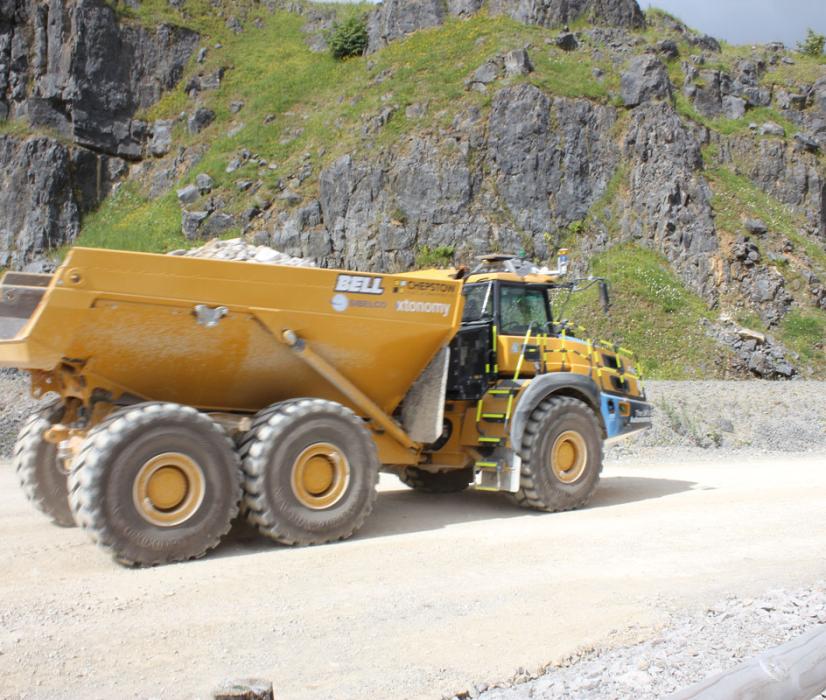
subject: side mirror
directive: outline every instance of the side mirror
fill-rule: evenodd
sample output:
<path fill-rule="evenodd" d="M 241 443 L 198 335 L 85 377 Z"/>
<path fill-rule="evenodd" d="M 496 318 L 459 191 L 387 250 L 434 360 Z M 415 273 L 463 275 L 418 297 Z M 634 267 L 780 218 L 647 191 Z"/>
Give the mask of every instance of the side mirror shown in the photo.
<path fill-rule="evenodd" d="M 610 313 L 610 308 L 611 304 L 609 292 L 609 287 L 607 281 L 603 280 L 599 284 L 599 293 L 600 301 L 603 311 L 606 315 Z"/>

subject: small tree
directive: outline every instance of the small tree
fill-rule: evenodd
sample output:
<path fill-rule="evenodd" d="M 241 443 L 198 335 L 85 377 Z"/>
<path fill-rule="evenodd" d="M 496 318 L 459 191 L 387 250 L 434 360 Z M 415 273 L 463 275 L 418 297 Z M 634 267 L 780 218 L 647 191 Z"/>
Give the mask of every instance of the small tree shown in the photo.
<path fill-rule="evenodd" d="M 346 58 L 363 54 L 368 44 L 367 21 L 364 15 L 352 15 L 341 23 L 335 22 L 328 36 L 328 41 L 333 58 L 340 60 Z"/>
<path fill-rule="evenodd" d="M 815 32 L 810 27 L 807 31 L 807 35 L 805 40 L 798 43 L 797 48 L 803 54 L 815 57 L 820 57 L 823 53 L 826 46 L 826 36 Z"/>

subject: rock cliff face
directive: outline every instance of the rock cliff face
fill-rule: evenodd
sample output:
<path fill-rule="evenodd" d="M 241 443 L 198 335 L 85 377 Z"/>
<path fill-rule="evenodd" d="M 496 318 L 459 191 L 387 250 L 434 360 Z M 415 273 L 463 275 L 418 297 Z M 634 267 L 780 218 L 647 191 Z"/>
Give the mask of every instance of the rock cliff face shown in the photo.
<path fill-rule="evenodd" d="M 520 22 L 547 27 L 561 27 L 576 20 L 585 19 L 595 24 L 633 28 L 645 27 L 645 18 L 636 0 L 489 0 L 488 9 L 491 15 L 506 15 Z M 481 10 L 483 0 L 385 0 L 369 17 L 369 52 L 373 52 L 390 42 L 418 30 L 441 25 L 449 15 L 466 16 Z"/>
<path fill-rule="evenodd" d="M 38 137 L 23 140 L 7 136 L 0 138 L 0 239 L 0 267 L 22 268 L 51 249 L 73 239 L 79 231 L 81 215 L 96 207 L 109 192 L 113 181 L 122 174 L 122 162 L 82 148 L 71 148 L 50 138 Z"/>
<path fill-rule="evenodd" d="M 523 84 L 497 91 L 487 120 L 477 110 L 461 115 L 443 138 L 412 137 L 401 147 L 369 161 L 360 161 L 351 155 L 340 159 L 320 173 L 319 215 L 308 217 L 307 207 L 282 220 L 274 235 L 275 246 L 291 254 L 321 258 L 326 264 L 366 269 L 403 269 L 413 266 L 417 247 L 453 246 L 469 257 L 484 249 L 520 250 L 541 256 L 548 255 L 547 233 L 582 219 L 606 188 L 620 160 L 620 151 L 610 137 L 617 116 L 615 109 L 578 99 L 550 98 L 534 86 Z M 308 206 L 315 212 L 315 201 Z"/>
<path fill-rule="evenodd" d="M 190 30 L 163 25 L 153 29 L 121 25 L 113 8 L 100 0 L 51 1 L 5 0 L 0 5 L 0 119 L 26 120 L 34 129 L 58 136 L 30 138 L 3 137 L 0 142 L 0 265 L 23 266 L 45 251 L 72 240 L 78 233 L 82 214 L 96 207 L 109 192 L 114 181 L 127 171 L 123 159 L 134 160 L 142 157 L 153 134 L 152 126 L 133 118 L 137 110 L 156 103 L 163 91 L 176 85 L 199 37 Z"/>
<path fill-rule="evenodd" d="M 32 125 L 48 127 L 83 146 L 112 155 L 135 159 L 142 156 L 149 125 L 132 120 L 135 112 L 156 102 L 163 91 L 176 85 L 199 37 L 190 30 L 163 25 L 153 29 L 121 25 L 114 10 L 101 0 L 52 0 L 42 3 L 28 0 L 7 4 L 0 17 L 0 107 L 10 117 L 26 117 Z"/>

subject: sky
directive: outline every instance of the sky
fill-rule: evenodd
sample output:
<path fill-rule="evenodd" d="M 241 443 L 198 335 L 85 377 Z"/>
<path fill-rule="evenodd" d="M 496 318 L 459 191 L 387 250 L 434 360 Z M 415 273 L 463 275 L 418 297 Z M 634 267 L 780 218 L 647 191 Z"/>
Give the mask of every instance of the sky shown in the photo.
<path fill-rule="evenodd" d="M 638 0 L 643 10 L 654 5 L 678 17 L 691 27 L 734 44 L 766 43 L 772 41 L 782 41 L 791 49 L 805 36 L 807 27 L 826 35 L 826 0 Z"/>
<path fill-rule="evenodd" d="M 772 41 L 782 41 L 790 48 L 794 48 L 797 42 L 804 38 L 809 27 L 822 34 L 826 34 L 826 0 L 637 0 L 643 9 L 653 6 L 663 9 L 678 17 L 691 27 L 734 44 L 766 43 Z M 346 2 L 349 0 L 331 0 L 335 2 Z"/>

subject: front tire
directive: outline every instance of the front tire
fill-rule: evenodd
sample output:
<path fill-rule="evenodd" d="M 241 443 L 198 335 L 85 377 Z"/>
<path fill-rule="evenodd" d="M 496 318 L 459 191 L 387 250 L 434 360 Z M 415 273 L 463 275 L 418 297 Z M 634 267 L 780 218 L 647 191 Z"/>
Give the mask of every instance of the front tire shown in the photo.
<path fill-rule="evenodd" d="M 65 408 L 60 400 L 43 406 L 24 423 L 16 442 L 14 450 L 14 463 L 19 482 L 29 501 L 40 511 L 50 518 L 53 523 L 61 527 L 74 527 L 75 523 L 68 501 L 67 473 L 62 462 L 58 457 L 58 446 L 44 440 L 44 434 L 48 429 L 62 420 Z"/>
<path fill-rule="evenodd" d="M 597 487 L 602 466 L 602 443 L 600 426 L 592 409 L 583 402 L 573 398 L 562 396 L 552 396 L 541 403 L 533 412 L 527 422 L 520 452 L 522 459 L 520 489 L 514 496 L 521 507 L 548 512 L 567 511 L 584 506 Z"/>
<path fill-rule="evenodd" d="M 375 501 L 379 467 L 374 443 L 362 420 L 351 411 L 338 403 L 315 399 L 300 399 L 279 404 L 265 410 L 241 443 L 244 477 L 245 504 L 248 519 L 264 535 L 285 545 L 313 545 L 344 539 L 352 535 L 363 523 L 372 510 Z"/>
<path fill-rule="evenodd" d="M 93 540 L 122 564 L 151 566 L 198 558 L 217 545 L 230 528 L 231 520 L 237 515 L 241 496 L 239 460 L 228 437 L 216 423 L 193 408 L 169 403 L 145 403 L 116 411 L 89 433 L 74 464 L 69 480 L 71 506 L 77 523 L 90 534 Z"/>

